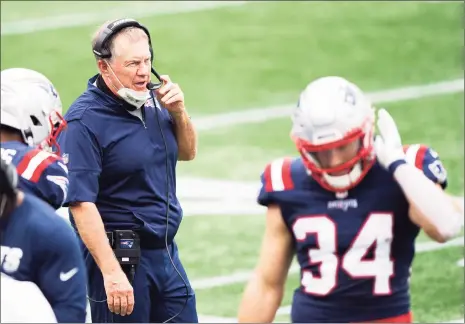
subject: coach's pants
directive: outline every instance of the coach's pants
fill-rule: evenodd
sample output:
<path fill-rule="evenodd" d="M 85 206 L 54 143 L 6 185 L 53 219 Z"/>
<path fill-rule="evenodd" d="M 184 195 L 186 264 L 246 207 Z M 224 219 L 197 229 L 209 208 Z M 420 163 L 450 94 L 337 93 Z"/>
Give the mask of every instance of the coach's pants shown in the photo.
<path fill-rule="evenodd" d="M 179 258 L 177 245 L 173 242 L 169 247 L 172 258 L 175 265 L 188 287 L 188 296 L 186 296 L 186 289 L 183 281 L 173 266 L 165 248 L 148 250 L 144 249 L 141 253 L 141 261 L 136 271 L 133 285 L 135 301 L 134 309 L 131 315 L 122 316 L 109 312 L 107 302 L 97 302 L 107 300 L 101 272 L 90 254 L 85 248 L 86 265 L 88 273 L 88 292 L 90 299 L 92 323 L 160 323 L 166 321 L 181 311 L 185 303 L 186 304 L 182 312 L 168 322 L 175 323 L 197 323 L 198 319 L 196 311 L 196 304 L 195 295 L 191 287 L 184 269 Z"/>

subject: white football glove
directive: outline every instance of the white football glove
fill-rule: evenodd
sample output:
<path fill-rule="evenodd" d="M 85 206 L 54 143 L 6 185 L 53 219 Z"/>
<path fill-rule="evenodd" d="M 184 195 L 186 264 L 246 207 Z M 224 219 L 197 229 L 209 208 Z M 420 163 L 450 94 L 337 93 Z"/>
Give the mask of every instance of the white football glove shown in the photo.
<path fill-rule="evenodd" d="M 388 169 L 394 161 L 405 161 L 405 155 L 404 153 L 400 135 L 395 122 L 392 117 L 385 109 L 381 108 L 378 112 L 377 120 L 377 124 L 380 135 L 376 135 L 374 146 L 378 161 L 384 168 Z"/>

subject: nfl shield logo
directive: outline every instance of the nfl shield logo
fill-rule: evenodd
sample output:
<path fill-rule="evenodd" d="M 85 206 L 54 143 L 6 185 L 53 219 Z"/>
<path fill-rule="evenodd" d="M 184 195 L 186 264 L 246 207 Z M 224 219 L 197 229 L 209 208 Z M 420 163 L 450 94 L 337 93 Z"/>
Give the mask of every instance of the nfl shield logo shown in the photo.
<path fill-rule="evenodd" d="M 62 155 L 62 159 L 65 164 L 67 164 L 69 161 L 69 154 L 65 153 L 63 154 Z"/>
<path fill-rule="evenodd" d="M 145 107 L 148 108 L 155 108 L 154 103 L 153 105 L 153 101 L 151 98 L 147 100 L 145 104 Z"/>

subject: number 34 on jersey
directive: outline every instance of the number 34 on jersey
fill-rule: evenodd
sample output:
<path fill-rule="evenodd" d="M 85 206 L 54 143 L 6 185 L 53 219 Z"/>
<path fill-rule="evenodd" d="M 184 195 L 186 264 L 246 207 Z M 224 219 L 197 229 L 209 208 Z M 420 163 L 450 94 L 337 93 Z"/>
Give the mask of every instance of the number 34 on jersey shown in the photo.
<path fill-rule="evenodd" d="M 317 276 L 305 269 L 302 274 L 302 285 L 306 293 L 314 295 L 324 296 L 330 294 L 337 285 L 338 271 L 344 271 L 351 277 L 355 279 L 370 278 L 374 279 L 373 295 L 386 295 L 391 293 L 390 278 L 394 273 L 394 264 L 390 257 L 393 234 L 393 214 L 380 212 L 370 214 L 347 250 L 343 255 L 337 255 L 337 245 L 338 229 L 335 222 L 325 215 L 304 216 L 297 219 L 293 225 L 292 229 L 297 241 L 305 241 L 308 235 L 315 235 L 317 248 L 308 249 L 309 265 L 317 265 L 321 275 Z M 373 258 L 366 261 L 365 257 L 372 246 L 374 250 Z"/>

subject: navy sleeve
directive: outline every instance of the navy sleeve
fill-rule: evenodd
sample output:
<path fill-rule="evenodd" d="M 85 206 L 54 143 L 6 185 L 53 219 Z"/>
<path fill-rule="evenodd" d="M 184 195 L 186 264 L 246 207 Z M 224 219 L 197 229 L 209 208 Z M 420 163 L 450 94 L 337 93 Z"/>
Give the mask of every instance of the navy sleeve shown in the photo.
<path fill-rule="evenodd" d="M 59 209 L 63 204 L 67 196 L 69 183 L 68 176 L 68 171 L 66 166 L 61 158 L 55 161 L 46 168 L 40 178 L 37 184 L 37 188 L 41 193 L 41 195 L 44 199 L 47 202 L 55 209 Z"/>
<path fill-rule="evenodd" d="M 404 147 L 406 155 L 406 160 L 410 163 L 414 164 L 418 169 L 422 170 L 426 177 L 427 177 L 432 181 L 438 184 L 440 184 L 443 189 L 447 188 L 447 172 L 440 159 L 438 153 L 431 148 L 424 145 L 416 144 Z"/>
<path fill-rule="evenodd" d="M 272 191 L 268 191 L 266 187 L 267 187 L 267 182 L 265 174 L 266 174 L 266 171 L 261 174 L 261 185 L 257 200 L 258 203 L 263 206 L 267 207 L 272 204 L 277 202 L 274 196 Z"/>
<path fill-rule="evenodd" d="M 70 203 L 77 202 L 95 202 L 99 188 L 99 177 L 102 169 L 101 154 L 101 149 L 93 133 L 79 120 L 73 120 L 68 123 L 66 131 L 61 133 L 58 142 L 63 153 L 63 158 L 67 161 L 67 165 L 69 173 L 69 184 L 68 195 L 63 206 L 68 207 Z"/>
<path fill-rule="evenodd" d="M 53 231 L 54 234 L 46 237 L 40 237 L 37 254 L 40 258 L 38 262 L 38 278 L 37 283 L 44 295 L 50 303 L 57 319 L 58 323 L 84 323 L 86 318 L 87 295 L 87 278 L 82 254 L 77 240 L 76 235 L 69 225 L 62 219 L 56 218 L 58 226 L 54 226 Z"/>
<path fill-rule="evenodd" d="M 62 159 L 55 154 L 38 149 L 30 149 L 22 156 L 16 155 L 16 158 L 13 160 L 18 172 L 21 176 L 19 179 L 19 188 L 25 191 L 33 194 L 56 209 L 61 208 L 68 191 L 68 171 Z"/>

